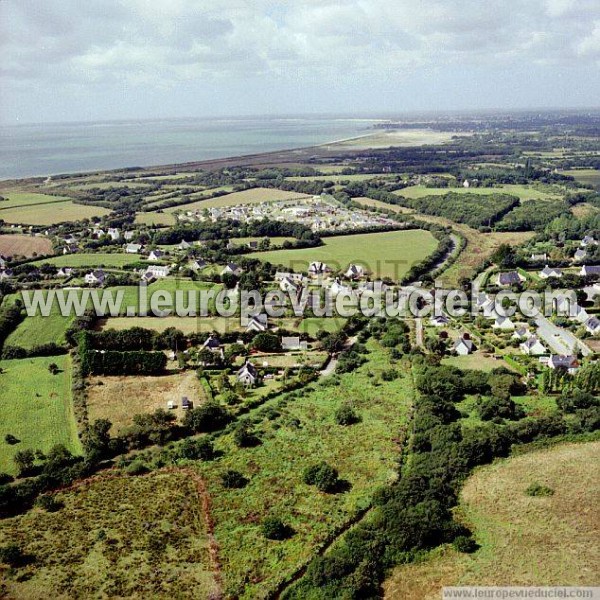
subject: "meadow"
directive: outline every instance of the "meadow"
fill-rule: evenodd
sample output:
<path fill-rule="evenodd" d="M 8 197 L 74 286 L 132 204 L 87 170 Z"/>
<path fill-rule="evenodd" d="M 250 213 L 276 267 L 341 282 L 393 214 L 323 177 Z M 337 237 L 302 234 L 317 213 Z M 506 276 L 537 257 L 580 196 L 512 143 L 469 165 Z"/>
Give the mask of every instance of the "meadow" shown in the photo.
<path fill-rule="evenodd" d="M 322 261 L 335 270 L 345 270 L 351 262 L 363 265 L 372 273 L 372 277 L 389 277 L 395 280 L 401 279 L 415 263 L 423 259 L 434 251 L 438 242 L 429 231 L 418 230 L 384 232 L 327 237 L 323 239 L 324 245 L 312 248 L 250 253 L 248 256 L 298 271 L 306 271 L 312 261 Z"/>
<path fill-rule="evenodd" d="M 63 267 L 71 267 L 75 268 L 90 267 L 108 267 L 119 268 L 144 260 L 140 255 L 122 253 L 74 253 L 52 257 L 30 262 L 34 265 L 51 264 L 58 268 Z"/>
<path fill-rule="evenodd" d="M 20 223 L 34 225 L 52 225 L 69 221 L 74 221 L 96 217 L 100 217 L 108 215 L 111 211 L 101 207 L 77 204 L 69 200 L 66 201 L 54 202 L 43 204 L 31 204 L 19 207 L 0 210 L 0 218 L 7 223 Z"/>
<path fill-rule="evenodd" d="M 170 226 L 175 225 L 176 220 L 174 216 L 171 214 L 163 212 L 140 212 L 136 214 L 134 224 L 141 224 L 151 226 Z"/>
<path fill-rule="evenodd" d="M 473 530 L 480 549 L 473 554 L 460 554 L 448 547 L 438 548 L 419 562 L 396 568 L 385 584 L 385 599 L 408 598 L 416 600 L 439 599 L 442 587 L 455 585 L 576 586 L 595 585 L 597 581 L 597 566 L 600 561 L 596 540 L 597 524 L 600 520 L 600 513 L 597 501 L 600 477 L 600 441 L 583 444 L 566 444 L 509 458 L 479 469 L 467 481 L 461 493 L 458 518 Z M 524 492 L 534 482 L 549 487 L 555 494 L 545 497 L 531 497 Z"/>
<path fill-rule="evenodd" d="M 361 511 L 369 507 L 374 489 L 395 479 L 399 439 L 413 398 L 412 379 L 408 375 L 386 382 L 381 379 L 381 372 L 390 367 L 388 354 L 374 341 L 369 341 L 369 363 L 339 377 L 339 383 L 328 385 L 326 380 L 310 389 L 305 389 L 284 404 L 276 399 L 267 402 L 260 412 L 272 418 L 256 418 L 256 430 L 263 443 L 251 448 L 238 448 L 229 433 L 220 437 L 215 446 L 225 453 L 218 461 L 197 465 L 199 472 L 206 481 L 208 493 L 219 498 L 213 505 L 212 512 L 227 595 L 242 598 L 267 597 L 274 588 L 312 558 L 315 552 Z M 302 472 L 307 466 L 324 459 L 339 470 L 340 478 L 347 481 L 347 491 L 335 494 L 322 493 L 302 482 Z M 268 516 L 275 516 L 294 529 L 294 534 L 288 540 L 276 542 L 265 539 L 261 532 L 261 522 Z M 334 418 L 335 411 L 349 399 L 362 421 L 350 426 L 337 425 Z M 237 470 L 250 481 L 244 489 L 223 489 L 219 476 L 227 469 Z"/>
<path fill-rule="evenodd" d="M 63 196 L 58 196 L 40 193 L 23 192 L 3 191 L 0 188 L 0 195 L 6 199 L 1 201 L 0 202 L 0 212 L 6 209 L 31 206 L 61 202 L 67 202 L 71 200 L 70 198 Z"/>
<path fill-rule="evenodd" d="M 71 371 L 70 358 L 66 356 L 54 356 L 0 361 L 0 396 L 2 400 L 0 404 L 0 472 L 14 473 L 13 455 L 18 451 L 29 448 L 46 452 L 55 444 L 62 443 L 74 453 L 79 453 L 81 449 L 78 438 L 71 400 Z M 20 440 L 19 444 L 12 445 L 6 444 L 3 437 L 10 433 Z M 55 363 L 60 369 L 59 374 L 53 375 L 48 371 L 49 363 Z"/>
<path fill-rule="evenodd" d="M 576 181 L 577 181 L 583 184 L 587 184 L 592 185 L 596 187 L 600 186 L 600 170 L 596 169 L 573 169 L 569 170 L 560 171 L 560 173 L 566 175 L 574 177 Z"/>
<path fill-rule="evenodd" d="M 203 507 L 200 484 L 192 478 L 190 472 L 174 470 L 136 477 L 120 476 L 107 476 L 85 481 L 71 491 L 58 493 L 55 497 L 65 505 L 58 511 L 52 513 L 37 509 L 20 516 L 0 521 L 0 544 L 17 543 L 35 557 L 35 562 L 16 571 L 0 568 L 4 591 L 9 597 L 34 599 L 55 598 L 177 598 L 192 597 L 200 600 L 221 597 L 210 537 L 210 525 Z"/>
<path fill-rule="evenodd" d="M 396 194 L 404 197 L 413 199 L 436 195 L 444 195 L 450 192 L 463 194 L 489 195 L 495 193 L 504 193 L 519 197 L 520 200 L 543 199 L 557 199 L 561 197 L 553 188 L 545 190 L 526 185 L 506 184 L 490 188 L 467 188 L 461 187 L 435 188 L 418 185 L 408 187 L 394 192 Z"/>

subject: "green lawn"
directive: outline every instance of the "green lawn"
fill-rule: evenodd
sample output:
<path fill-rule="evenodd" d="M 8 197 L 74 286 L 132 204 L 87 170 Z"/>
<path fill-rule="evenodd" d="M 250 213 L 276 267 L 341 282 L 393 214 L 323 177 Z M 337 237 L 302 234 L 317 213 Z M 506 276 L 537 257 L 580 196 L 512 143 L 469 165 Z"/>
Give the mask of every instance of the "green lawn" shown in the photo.
<path fill-rule="evenodd" d="M 54 444 L 63 443 L 74 453 L 79 453 L 81 449 L 78 438 L 71 400 L 71 371 L 70 358 L 66 356 L 34 358 L 0 361 L 0 367 L 4 371 L 0 375 L 0 460 L 0 471 L 15 473 L 12 458 L 17 451 L 28 448 L 48 451 Z M 9 433 L 17 437 L 21 442 L 14 445 L 5 444 L 4 436 Z M 62 371 L 56 375 L 50 374 L 47 366 L 51 363 L 56 363 Z"/>
<path fill-rule="evenodd" d="M 359 263 L 367 267 L 374 277 L 389 277 L 396 280 L 400 279 L 407 273 L 411 266 L 433 252 L 437 245 L 437 241 L 429 231 L 419 230 L 386 232 L 326 237 L 322 247 L 252 253 L 247 256 L 276 264 L 281 264 L 296 271 L 306 271 L 311 261 L 323 261 L 335 270 L 344 270 L 352 263 Z"/>
<path fill-rule="evenodd" d="M 491 188 L 466 188 L 460 187 L 436 188 L 432 188 L 421 185 L 412 186 L 393 192 L 407 198 L 420 198 L 433 195 L 444 195 L 450 192 L 457 193 L 488 195 L 495 193 L 507 193 L 518 197 L 522 200 L 539 199 L 554 199 L 562 197 L 552 189 L 545 191 L 526 185 L 506 184 Z"/>
<path fill-rule="evenodd" d="M 278 411 L 279 416 L 272 420 L 260 420 L 256 427 L 263 444 L 253 448 L 237 449 L 230 434 L 220 437 L 216 445 L 225 453 L 219 461 L 197 466 L 206 481 L 209 494 L 215 499 L 212 510 L 227 596 L 243 598 L 267 597 L 276 585 L 313 557 L 318 547 L 326 542 L 337 529 L 350 521 L 359 510 L 369 506 L 374 490 L 395 478 L 398 455 L 397 439 L 406 420 L 413 396 L 412 380 L 409 374 L 392 382 L 381 382 L 380 371 L 390 368 L 389 355 L 375 341 L 369 341 L 369 363 L 341 377 L 338 385 L 316 385 L 314 391 L 303 390 L 283 405 L 276 398 L 263 405 Z M 349 491 L 337 494 L 322 493 L 302 482 L 302 472 L 307 466 L 324 459 L 338 469 L 341 478 L 349 482 Z M 290 539 L 280 542 L 266 540 L 259 529 L 263 519 L 271 515 L 277 516 L 296 531 Z M 362 422 L 347 427 L 336 424 L 333 413 L 346 401 L 351 401 Z M 250 480 L 244 489 L 223 489 L 219 476 L 227 469 L 237 470 Z M 406 373 L 406 365 L 397 365 L 398 370 Z"/>

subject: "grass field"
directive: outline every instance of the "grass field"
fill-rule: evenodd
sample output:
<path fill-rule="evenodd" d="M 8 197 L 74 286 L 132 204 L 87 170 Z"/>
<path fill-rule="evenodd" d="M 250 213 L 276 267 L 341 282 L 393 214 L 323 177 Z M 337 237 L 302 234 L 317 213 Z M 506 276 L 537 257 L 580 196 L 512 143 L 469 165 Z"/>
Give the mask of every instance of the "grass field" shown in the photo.
<path fill-rule="evenodd" d="M 61 344 L 65 343 L 65 334 L 75 318 L 70 316 L 63 316 L 59 314 L 57 306 L 47 318 L 40 315 L 26 317 L 18 326 L 16 330 L 12 332 L 6 340 L 5 344 L 8 346 L 18 346 L 29 349 L 35 346 L 51 343 Z"/>
<path fill-rule="evenodd" d="M 597 498 L 600 491 L 600 441 L 583 444 L 568 444 L 503 460 L 477 471 L 467 482 L 462 492 L 459 513 L 460 519 L 474 530 L 475 538 L 481 547 L 474 555 L 460 554 L 447 547 L 438 549 L 422 562 L 397 568 L 385 584 L 385 597 L 391 600 L 438 600 L 443 586 L 463 585 L 566 586 L 597 584 L 600 553 L 597 542 L 597 525 L 600 520 L 600 512 Z M 529 497 L 524 490 L 533 483 L 539 483 L 554 489 L 554 495 L 547 497 Z"/>
<path fill-rule="evenodd" d="M 231 331 L 242 331 L 239 317 L 233 317 L 229 318 L 221 317 L 184 317 L 170 316 L 165 318 L 151 317 L 113 317 L 106 319 L 103 329 L 112 328 L 118 330 L 127 329 L 133 327 L 140 327 L 150 329 L 157 331 L 163 331 L 168 328 L 174 327 L 186 334 L 212 332 L 225 333 Z"/>
<path fill-rule="evenodd" d="M 51 264 L 57 267 L 72 267 L 76 268 L 89 267 L 111 267 L 118 268 L 126 265 L 135 263 L 143 259 L 140 255 L 128 254 L 124 253 L 76 253 L 56 256 L 48 259 L 41 259 L 30 263 L 35 265 L 46 264 Z"/>
<path fill-rule="evenodd" d="M 359 181 L 365 181 L 373 179 L 389 179 L 395 177 L 395 175 L 385 175 L 378 173 L 361 173 L 360 174 L 338 175 L 299 176 L 287 177 L 286 179 L 290 181 L 333 181 L 334 183 L 338 183 L 348 181 L 352 182 Z"/>
<path fill-rule="evenodd" d="M 0 375 L 0 460 L 0 471 L 15 473 L 12 458 L 17 451 L 28 448 L 48 451 L 54 444 L 63 443 L 74 453 L 79 453 L 80 449 L 71 402 L 71 371 L 69 356 L 57 356 L 16 360 L 0 361 L 0 367 L 3 371 Z M 5 444 L 4 436 L 9 433 L 17 437 L 21 442 L 14 445 Z M 57 375 L 50 374 L 47 367 L 51 363 L 56 363 L 61 370 Z"/>
<path fill-rule="evenodd" d="M 47 255 L 53 253 L 52 243 L 47 237 L 37 237 L 28 235 L 10 234 L 5 235 L 0 235 L 0 255 L 5 256 L 22 256 L 31 257 L 35 255 Z"/>
<path fill-rule="evenodd" d="M 15 571 L 0 570 L 4 593 L 7 597 L 41 600 L 47 598 L 196 598 L 200 600 L 221 597 L 215 574 L 216 565 L 210 549 L 209 525 L 203 506 L 199 484 L 186 471 L 160 472 L 138 477 L 112 477 L 84 483 L 72 491 L 59 493 L 57 497 L 65 506 L 57 512 L 31 511 L 25 515 L 0 522 L 0 544 L 17 543 L 27 552 L 35 556 L 35 563 Z"/>
<path fill-rule="evenodd" d="M 560 172 L 562 174 L 571 176 L 575 178 L 575 180 L 583 184 L 589 184 L 595 186 L 595 187 L 600 186 L 600 170 L 596 169 L 573 169 L 569 170 L 565 170 Z"/>
<path fill-rule="evenodd" d="M 173 214 L 152 212 L 141 212 L 136 214 L 134 223 L 138 224 L 142 224 L 150 226 L 154 225 L 159 226 L 170 226 L 175 225 L 176 220 Z"/>
<path fill-rule="evenodd" d="M 206 401 L 206 394 L 194 371 L 186 371 L 181 373 L 158 376 L 111 376 L 93 377 L 89 379 L 90 386 L 88 392 L 88 413 L 90 421 L 102 418 L 109 419 L 113 424 L 112 434 L 119 434 L 125 428 L 131 425 L 133 416 L 137 414 L 150 413 L 160 408 L 166 410 L 168 401 L 173 400 L 178 408 L 168 411 L 181 419 L 184 414 L 180 404 L 181 398 L 186 395 L 195 408 Z"/>
<path fill-rule="evenodd" d="M 492 356 L 486 356 L 481 352 L 479 351 L 467 356 L 453 356 L 444 358 L 442 362 L 449 365 L 462 369 L 470 369 L 488 372 L 498 368 L 511 368 L 501 359 L 497 360 Z"/>
<path fill-rule="evenodd" d="M 44 204 L 70 201 L 70 198 L 63 196 L 56 196 L 47 194 L 24 192 L 14 192 L 10 191 L 6 192 L 0 190 L 0 195 L 7 199 L 0 202 L 0 211 L 11 208 L 22 207 Z"/>
<path fill-rule="evenodd" d="M 421 260 L 433 252 L 437 245 L 437 240 L 426 230 L 409 230 L 328 237 L 323 239 L 324 245 L 320 247 L 290 250 L 281 250 L 249 254 L 248 256 L 276 264 L 280 264 L 297 271 L 306 271 L 311 261 L 323 261 L 335 270 L 345 270 L 350 263 L 359 263 L 366 266 L 374 277 L 388 277 L 397 280 L 403 277 L 413 264 Z"/>
<path fill-rule="evenodd" d="M 522 200 L 539 199 L 557 199 L 562 197 L 553 190 L 543 191 L 530 186 L 511 184 L 506 184 L 491 188 L 465 188 L 461 187 L 451 188 L 431 188 L 421 185 L 412 186 L 399 190 L 393 193 L 409 198 L 420 198 L 433 195 L 444 195 L 450 192 L 457 193 L 484 195 L 489 195 L 495 193 L 504 193 L 513 195 L 518 197 Z"/>
<path fill-rule="evenodd" d="M 381 370 L 390 368 L 388 354 L 372 341 L 367 344 L 370 351 L 368 364 L 340 377 L 339 385 L 329 386 L 317 385 L 314 391 L 304 390 L 285 406 L 279 405 L 277 399 L 267 402 L 264 407 L 276 409 L 281 415 L 273 420 L 264 419 L 256 426 L 263 444 L 253 448 L 237 449 L 230 435 L 222 436 L 216 444 L 225 454 L 219 461 L 197 466 L 206 480 L 209 494 L 219 500 L 213 503 L 212 514 L 228 596 L 248 599 L 268 597 L 276 584 L 307 562 L 337 528 L 349 522 L 357 511 L 368 506 L 373 492 L 378 486 L 388 483 L 395 477 L 398 454 L 397 444 L 412 401 L 412 379 L 408 376 L 389 382 L 380 380 Z M 349 482 L 349 491 L 337 494 L 321 493 L 301 481 L 303 469 L 320 460 L 325 460 L 338 469 L 341 477 Z M 272 542 L 262 536 L 260 528 L 263 519 L 270 515 L 277 516 L 294 529 L 294 535 L 286 541 Z M 334 414 L 340 405 L 350 399 L 362 419 L 360 423 L 347 427 L 335 425 Z M 225 469 L 236 469 L 250 480 L 244 489 L 222 489 L 219 476 Z"/>
<path fill-rule="evenodd" d="M 9 208 L 4 210 L 0 210 L 0 218 L 9 223 L 19 223 L 35 225 L 51 225 L 63 222 L 81 220 L 86 218 L 101 217 L 109 214 L 111 210 L 100 207 L 77 204 L 71 201 L 63 201 L 45 204 L 33 205 L 32 204 L 17 208 Z"/>
<path fill-rule="evenodd" d="M 477 268 L 502 244 L 508 244 L 514 246 L 522 245 L 534 235 L 532 232 L 502 232 L 482 233 L 464 224 L 458 224 L 445 218 L 419 214 L 412 212 L 419 220 L 452 227 L 466 239 L 466 245 L 456 261 L 438 278 L 445 286 L 456 287 L 462 278 L 472 278 Z M 371 199 L 355 198 L 361 204 L 402 213 L 411 212 L 409 209 L 404 208 Z"/>

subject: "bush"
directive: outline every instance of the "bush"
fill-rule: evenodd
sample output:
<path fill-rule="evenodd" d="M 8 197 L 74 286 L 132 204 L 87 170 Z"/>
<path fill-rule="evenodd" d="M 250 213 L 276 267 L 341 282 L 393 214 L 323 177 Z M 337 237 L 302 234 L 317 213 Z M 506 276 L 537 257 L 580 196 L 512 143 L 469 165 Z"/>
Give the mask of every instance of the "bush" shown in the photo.
<path fill-rule="evenodd" d="M 245 448 L 254 447 L 260 445 L 260 439 L 252 432 L 248 423 L 242 422 L 235 429 L 233 438 L 236 445 L 240 448 Z"/>
<path fill-rule="evenodd" d="M 303 480 L 306 484 L 316 486 L 319 491 L 326 492 L 330 492 L 334 491 L 338 483 L 338 471 L 325 462 L 321 462 L 306 468 L 303 475 Z"/>
<path fill-rule="evenodd" d="M 125 468 L 125 474 L 133 476 L 142 475 L 149 472 L 149 468 L 145 463 L 140 460 L 135 460 Z"/>
<path fill-rule="evenodd" d="M 244 487 L 247 485 L 248 481 L 242 474 L 237 471 L 233 470 L 226 470 L 221 476 L 221 480 L 223 487 L 230 489 L 239 489 Z"/>
<path fill-rule="evenodd" d="M 56 512 L 64 506 L 63 503 L 55 499 L 52 495 L 46 494 L 38 497 L 36 501 L 36 505 L 44 510 L 48 512 Z"/>
<path fill-rule="evenodd" d="M 195 433 L 212 432 L 223 428 L 230 421 L 230 414 L 218 403 L 213 401 L 188 411 L 185 416 L 183 426 Z"/>
<path fill-rule="evenodd" d="M 271 540 L 283 540 L 289 538 L 293 532 L 290 527 L 284 524 L 280 519 L 273 517 L 268 517 L 263 521 L 262 528 L 262 532 L 264 537 Z"/>
<path fill-rule="evenodd" d="M 357 423 L 361 420 L 359 416 L 349 404 L 344 404 L 336 411 L 334 416 L 336 423 L 340 425 L 345 426 L 351 425 Z"/>
<path fill-rule="evenodd" d="M 462 553 L 472 553 L 476 551 L 479 547 L 473 538 L 466 536 L 462 535 L 457 537 L 453 540 L 452 544 L 455 550 Z"/>
<path fill-rule="evenodd" d="M 397 370 L 392 368 L 382 371 L 381 376 L 382 380 L 388 382 L 394 381 L 394 380 L 398 378 L 399 374 Z"/>
<path fill-rule="evenodd" d="M 207 461 L 211 460 L 215 457 L 215 453 L 213 443 L 209 440 L 205 438 L 199 439 L 190 439 L 188 438 L 182 442 L 178 449 L 178 454 L 180 458 L 191 460 L 202 460 Z"/>
<path fill-rule="evenodd" d="M 587 409 L 600 406 L 600 401 L 590 393 L 579 390 L 574 390 L 569 394 L 564 392 L 557 400 L 557 405 L 560 410 L 566 413 L 572 413 L 578 410 Z"/>
<path fill-rule="evenodd" d="M 8 544 L 8 545 L 0 547 L 0 563 L 8 564 L 13 567 L 19 566 L 27 562 L 27 557 L 19 547 L 18 545 L 14 544 Z"/>
<path fill-rule="evenodd" d="M 10 445 L 14 445 L 20 442 L 20 440 L 15 436 L 11 434 L 6 434 L 4 439 L 6 443 Z"/>
<path fill-rule="evenodd" d="M 482 400 L 477 407 L 477 411 L 481 419 L 485 421 L 500 419 L 519 420 L 525 416 L 523 409 L 519 406 L 509 397 L 490 397 Z"/>
<path fill-rule="evenodd" d="M 2 472 L 0 472 L 0 486 L 1 486 L 5 485 L 14 481 L 14 479 L 10 474 Z"/>
<path fill-rule="evenodd" d="M 554 490 L 548 487 L 543 485 L 536 482 L 527 487 L 525 491 L 526 495 L 533 497 L 548 497 L 554 495 Z"/>

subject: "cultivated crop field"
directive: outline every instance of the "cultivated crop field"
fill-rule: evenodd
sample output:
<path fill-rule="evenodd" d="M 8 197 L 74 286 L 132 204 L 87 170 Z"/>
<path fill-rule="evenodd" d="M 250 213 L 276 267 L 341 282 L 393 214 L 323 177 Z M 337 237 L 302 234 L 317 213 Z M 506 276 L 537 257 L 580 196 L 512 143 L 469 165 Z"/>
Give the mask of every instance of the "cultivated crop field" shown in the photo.
<path fill-rule="evenodd" d="M 160 408 L 167 411 L 167 402 L 173 400 L 177 408 L 170 411 L 179 418 L 183 418 L 184 412 L 181 408 L 181 398 L 185 396 L 197 407 L 206 401 L 206 394 L 194 371 L 190 370 L 185 372 L 155 376 L 105 376 L 89 378 L 88 403 L 88 413 L 90 421 L 103 418 L 110 420 L 113 424 L 112 434 L 119 434 L 125 428 L 131 425 L 133 416 L 137 414 L 151 413 Z"/>
<path fill-rule="evenodd" d="M 281 404 L 277 398 L 265 404 L 265 409 L 276 411 L 273 419 L 259 419 L 256 429 L 262 444 L 252 448 L 237 448 L 230 434 L 220 437 L 215 446 L 225 452 L 223 457 L 212 463 L 198 463 L 199 472 L 206 481 L 209 494 L 219 500 L 213 503 L 212 514 L 227 593 L 232 597 L 249 598 L 265 597 L 283 580 L 308 561 L 336 530 L 350 522 L 357 512 L 368 507 L 374 490 L 394 479 L 399 440 L 413 398 L 412 379 L 407 375 L 390 382 L 381 381 L 381 372 L 389 367 L 389 354 L 373 341 L 368 343 L 370 361 L 350 374 L 341 375 L 337 385 L 317 384 L 313 391 L 303 390 L 287 403 Z M 324 459 L 339 470 L 340 478 L 347 481 L 346 492 L 333 494 L 323 493 L 302 482 L 302 472 L 307 466 Z M 295 530 L 294 535 L 287 540 L 276 542 L 265 539 L 261 532 L 261 522 L 268 516 L 276 516 Z M 333 418 L 336 410 L 349 399 L 363 421 L 349 426 L 338 425 Z M 227 469 L 237 470 L 250 480 L 244 489 L 224 489 L 219 476 Z"/>
<path fill-rule="evenodd" d="M 248 256 L 276 264 L 281 264 L 296 271 L 306 271 L 311 261 L 321 261 L 327 263 L 333 270 L 345 270 L 351 262 L 365 265 L 372 273 L 372 277 L 389 277 L 396 280 L 402 278 L 412 265 L 423 259 L 434 251 L 438 242 L 427 230 L 407 230 L 376 233 L 336 236 L 323 238 L 324 245 L 313 248 L 274 251 L 253 253 Z"/>
<path fill-rule="evenodd" d="M 39 449 L 46 452 L 54 445 L 60 443 L 65 444 L 73 453 L 79 453 L 80 449 L 71 402 L 71 371 L 70 360 L 68 356 L 47 357 L 0 361 L 0 399 L 0 472 L 15 473 L 12 458 L 17 451 L 25 449 Z M 11 446 L 4 441 L 5 434 L 11 434 L 22 441 Z M 53 376 L 48 370 L 49 363 L 55 363 L 61 371 Z"/>
<path fill-rule="evenodd" d="M 19 223 L 35 225 L 51 225 L 69 221 L 73 221 L 108 215 L 112 211 L 101 207 L 77 204 L 68 200 L 69 201 L 54 202 L 36 205 L 32 204 L 16 208 L 9 208 L 4 210 L 0 210 L 0 218 L 9 223 Z"/>
<path fill-rule="evenodd" d="M 510 458 L 478 470 L 466 483 L 461 495 L 459 518 L 474 530 L 475 538 L 481 547 L 474 555 L 460 554 L 449 548 L 438 549 L 422 562 L 397 568 L 385 585 L 386 599 L 409 598 L 417 600 L 439 599 L 442 586 L 465 585 L 511 585 L 522 586 L 547 585 L 583 586 L 597 584 L 597 568 L 600 558 L 597 542 L 597 526 L 600 516 L 597 498 L 600 491 L 600 441 L 583 444 L 567 444 Z M 534 482 L 553 489 L 554 494 L 547 497 L 531 497 L 524 492 Z"/>
<path fill-rule="evenodd" d="M 0 522 L 0 544 L 17 543 L 35 557 L 35 563 L 20 569 L 17 576 L 6 568 L 0 574 L 7 597 L 32 599 L 57 598 L 127 597 L 134 598 L 175 598 L 192 597 L 200 600 L 220 597 L 219 588 L 209 534 L 209 525 L 202 503 L 201 482 L 195 481 L 189 472 L 175 470 L 136 477 L 107 477 L 84 482 L 71 491 L 59 493 L 55 497 L 65 505 L 58 512 L 50 513 L 37 509 L 26 514 Z"/>
<path fill-rule="evenodd" d="M 12 234 L 0 235 L 0 255 L 5 256 L 22 256 L 31 257 L 37 255 L 44 255 L 53 254 L 52 242 L 47 238 L 26 235 Z"/>

